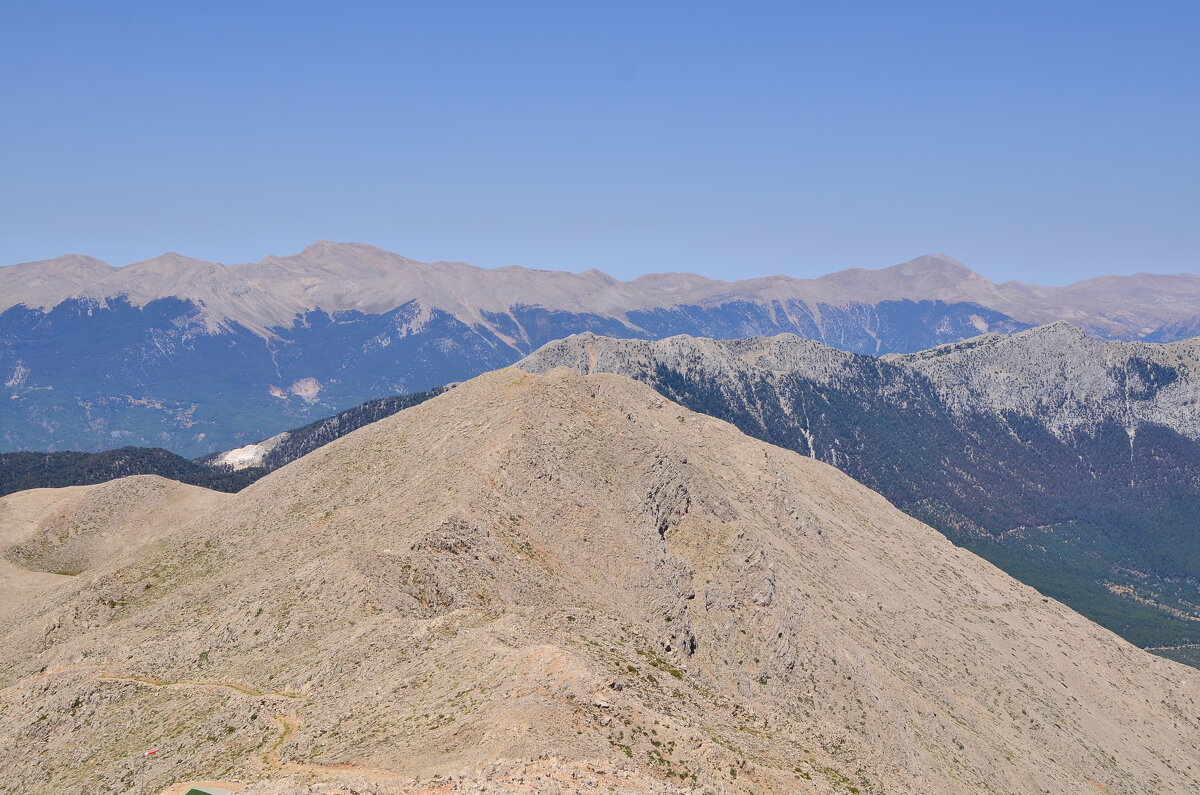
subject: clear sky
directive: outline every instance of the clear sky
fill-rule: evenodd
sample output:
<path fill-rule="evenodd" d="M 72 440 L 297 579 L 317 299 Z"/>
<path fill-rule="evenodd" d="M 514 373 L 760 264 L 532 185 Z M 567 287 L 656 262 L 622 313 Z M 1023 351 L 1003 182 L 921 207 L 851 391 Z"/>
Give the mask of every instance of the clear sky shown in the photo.
<path fill-rule="evenodd" d="M 925 253 L 947 252 L 990 278 L 1059 283 L 1108 272 L 1200 270 L 1200 2 L 974 2 L 573 2 L 263 2 L 0 2 L 0 264 L 78 251 L 122 265 L 170 250 L 227 264 L 294 252 L 316 239 L 367 242 L 417 258 L 574 270 L 596 267 L 626 279 L 648 271 L 687 270 L 722 278 L 779 273 L 806 276 L 851 266 L 882 267 Z"/>

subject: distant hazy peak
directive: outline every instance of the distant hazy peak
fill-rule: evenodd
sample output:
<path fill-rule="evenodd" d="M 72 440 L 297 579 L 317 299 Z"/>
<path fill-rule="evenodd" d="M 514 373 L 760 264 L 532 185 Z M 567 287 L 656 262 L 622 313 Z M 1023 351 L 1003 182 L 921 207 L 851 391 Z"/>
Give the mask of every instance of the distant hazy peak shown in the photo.
<path fill-rule="evenodd" d="M 19 270 L 58 270 L 83 269 L 87 270 L 112 269 L 110 265 L 96 258 L 80 254 L 65 254 L 50 259 L 21 263 L 7 267 Z"/>
<path fill-rule="evenodd" d="M 984 278 L 970 269 L 962 263 L 944 254 L 921 255 L 906 262 L 880 269 L 852 268 L 828 274 L 818 278 L 835 283 L 852 284 L 864 278 L 922 279 L 932 276 L 958 280 Z"/>
<path fill-rule="evenodd" d="M 102 281 L 117 270 L 102 261 L 85 255 L 69 254 L 46 260 L 24 263 L 0 268 L 0 312 L 16 304 L 25 304 L 32 307 L 47 307 L 55 305 L 65 298 L 83 292 Z"/>
<path fill-rule="evenodd" d="M 53 284 L 54 279 L 101 279 L 117 270 L 101 260 L 84 255 L 70 254 L 44 260 L 22 263 L 0 268 L 0 288 L 3 288 L 5 297 L 11 290 L 43 281 Z M 60 282 L 57 291 L 62 292 L 66 285 Z"/>
<path fill-rule="evenodd" d="M 1066 287 L 1039 287 L 1010 282 L 997 285 L 945 254 L 926 255 L 883 269 L 853 268 L 813 279 L 776 275 L 726 282 L 688 273 L 653 273 L 625 282 L 593 268 L 580 273 L 510 266 L 490 270 L 459 262 L 424 263 L 366 244 L 316 241 L 299 253 L 225 267 L 172 252 L 117 269 L 79 254 L 0 269 L 0 311 L 17 304 L 46 309 L 68 298 L 105 298 L 123 295 L 137 306 L 169 295 L 198 302 L 212 327 L 234 321 L 266 337 L 274 327 L 290 327 L 297 315 L 314 309 L 382 313 L 413 301 L 427 311 L 437 309 L 503 334 L 493 319 L 523 305 L 626 321 L 628 313 L 690 306 L 711 307 L 733 302 L 748 302 L 821 316 L 823 306 L 845 307 L 901 300 L 976 304 L 1023 323 L 1038 324 L 1061 319 L 1075 320 L 1092 332 L 1134 338 L 1170 324 L 1185 325 L 1200 317 L 1200 275 L 1101 277 Z"/>
<path fill-rule="evenodd" d="M 184 270 L 192 268 L 205 270 L 224 267 L 218 264 L 186 256 L 174 251 L 169 251 L 158 256 L 124 266 L 121 270 L 128 268 L 143 270 L 148 269 L 179 269 Z"/>

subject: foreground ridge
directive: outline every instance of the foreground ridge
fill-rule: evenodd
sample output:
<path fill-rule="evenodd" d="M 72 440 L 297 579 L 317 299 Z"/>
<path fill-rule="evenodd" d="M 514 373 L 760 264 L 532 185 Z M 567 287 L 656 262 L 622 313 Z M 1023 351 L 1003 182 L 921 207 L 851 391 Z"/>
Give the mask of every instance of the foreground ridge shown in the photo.
<path fill-rule="evenodd" d="M 631 380 L 608 374 L 583 376 L 559 369 L 542 376 L 502 369 L 323 446 L 124 557 L 83 572 L 0 610 L 0 732 L 15 741 L 0 747 L 0 764 L 19 790 L 31 792 L 159 791 L 183 781 L 220 780 L 251 784 L 246 793 L 305 792 L 361 780 L 365 792 L 536 791 L 552 784 L 588 791 L 893 792 L 1191 791 L 1197 787 L 1200 673 L 1144 653 L 1005 575 L 831 467 L 743 435 L 725 422 L 690 412 Z M 236 683 L 239 687 L 163 686 L 159 683 Z"/>

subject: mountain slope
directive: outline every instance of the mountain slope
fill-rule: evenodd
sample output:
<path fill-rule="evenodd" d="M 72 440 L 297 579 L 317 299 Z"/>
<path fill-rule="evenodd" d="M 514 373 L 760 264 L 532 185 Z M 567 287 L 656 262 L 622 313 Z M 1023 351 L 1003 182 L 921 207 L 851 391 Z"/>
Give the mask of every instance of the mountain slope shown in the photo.
<path fill-rule="evenodd" d="M 1141 646 L 1200 644 L 1200 540 L 1193 531 L 1200 518 L 1200 434 L 1194 409 L 1199 392 L 1197 344 L 1189 341 L 1165 345 L 1107 343 L 1091 339 L 1067 325 L 1054 325 L 1007 336 L 989 336 L 917 354 L 879 358 L 850 354 L 791 336 L 725 341 L 678 337 L 656 342 L 617 340 L 581 335 L 549 345 L 519 365 L 534 373 L 564 365 L 580 372 L 611 372 L 638 379 L 689 407 L 728 420 L 747 433 L 833 464 L 886 496 L 900 508 Z"/>
<path fill-rule="evenodd" d="M 897 792 L 1191 791 L 1197 787 L 1200 673 L 1145 654 L 965 552 L 831 467 L 746 437 L 722 421 L 691 413 L 626 378 L 558 372 L 542 377 L 506 370 L 478 378 L 421 405 L 358 430 L 277 471 L 123 563 L 87 572 L 24 602 L 0 629 L 0 764 L 18 789 L 29 792 L 157 792 L 173 782 L 203 778 L 262 782 L 245 792 L 328 791 L 353 779 L 369 792 L 542 791 L 561 785 L 586 791 Z"/>
<path fill-rule="evenodd" d="M 38 591 L 69 582 L 71 578 L 134 555 L 141 546 L 220 504 L 228 495 L 150 475 L 124 477 L 102 484 L 56 488 L 39 488 L 0 497 L 0 614 L 18 609 L 23 599 Z"/>
<path fill-rule="evenodd" d="M 950 409 L 960 415 L 982 405 L 994 411 L 1039 418 L 1057 436 L 1093 431 L 1106 422 L 1116 423 L 1133 435 L 1143 426 L 1164 426 L 1192 440 L 1200 439 L 1200 414 L 1195 407 L 1200 394 L 1200 339 L 1188 339 L 1167 344 L 1125 343 L 1094 339 L 1070 324 L 1060 322 L 1008 337 L 992 334 L 907 355 L 888 355 L 884 360 L 905 365 L 926 374 Z"/>
<path fill-rule="evenodd" d="M 411 303 L 380 316 L 333 317 L 317 310 L 268 340 L 241 326 L 212 328 L 201 307 L 177 298 L 158 299 L 138 308 L 122 297 L 103 300 L 71 299 L 47 311 L 16 307 L 0 314 L 0 375 L 7 385 L 6 410 L 0 417 L 0 445 L 8 449 L 100 451 L 116 444 L 162 447 L 191 457 L 244 445 L 375 397 L 425 390 L 506 365 L 520 355 L 491 335 L 479 333 L 443 312 L 425 312 Z"/>
<path fill-rule="evenodd" d="M 42 489 L 9 496 L 1 502 L 5 526 L 26 523 L 28 532 L 23 536 L 10 538 L 4 556 L 26 570 L 76 574 L 106 565 L 223 501 L 228 495 L 150 475 L 123 477 L 100 485 L 66 489 L 71 499 L 63 501 L 56 499 L 61 489 Z M 54 500 L 46 505 L 43 495 Z"/>

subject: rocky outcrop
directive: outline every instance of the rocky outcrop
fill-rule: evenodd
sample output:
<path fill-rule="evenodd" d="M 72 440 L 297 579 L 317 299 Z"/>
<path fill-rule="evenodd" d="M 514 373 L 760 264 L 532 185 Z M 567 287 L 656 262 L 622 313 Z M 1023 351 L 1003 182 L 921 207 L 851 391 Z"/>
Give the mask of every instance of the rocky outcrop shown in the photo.
<path fill-rule="evenodd" d="M 961 415 L 985 407 L 995 412 L 1020 414 L 1038 420 L 1057 436 L 1114 422 L 1135 434 L 1139 426 L 1152 425 L 1169 428 L 1192 440 L 1200 439 L 1200 340 L 1186 340 L 1165 344 L 1103 341 L 1090 337 L 1072 325 L 1060 322 L 1009 336 L 991 334 L 913 354 L 898 354 L 884 357 L 886 361 L 909 367 L 927 376 L 947 405 Z"/>

